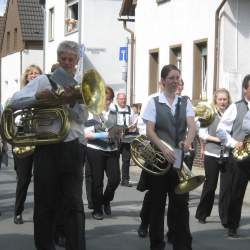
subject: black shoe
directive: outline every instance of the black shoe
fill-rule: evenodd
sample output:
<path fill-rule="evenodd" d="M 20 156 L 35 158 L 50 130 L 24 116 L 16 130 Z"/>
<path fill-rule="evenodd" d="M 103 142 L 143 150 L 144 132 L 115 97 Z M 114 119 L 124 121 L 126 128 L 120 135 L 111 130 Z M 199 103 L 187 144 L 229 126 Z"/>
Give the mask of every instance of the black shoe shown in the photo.
<path fill-rule="evenodd" d="M 14 216 L 14 223 L 17 224 L 23 224 L 23 222 L 24 224 L 23 219 L 21 214 L 19 215 Z"/>
<path fill-rule="evenodd" d="M 61 247 L 65 248 L 66 244 L 66 240 L 65 236 L 59 235 L 55 238 L 55 244 Z"/>
<path fill-rule="evenodd" d="M 229 228 L 228 231 L 228 237 L 233 238 L 238 238 L 239 236 L 237 232 L 237 229 L 231 228 Z"/>
<path fill-rule="evenodd" d="M 222 223 L 222 225 L 224 228 L 228 228 L 228 224 L 226 223 Z"/>
<path fill-rule="evenodd" d="M 206 219 L 198 219 L 198 222 L 201 224 L 206 224 Z"/>
<path fill-rule="evenodd" d="M 121 183 L 122 186 L 131 187 L 132 187 L 132 183 L 131 185 L 128 180 L 123 180 Z"/>
<path fill-rule="evenodd" d="M 111 208 L 110 203 L 107 203 L 106 205 L 105 203 L 103 209 L 106 215 L 111 215 Z"/>
<path fill-rule="evenodd" d="M 93 213 L 92 211 L 92 217 L 97 220 L 103 220 L 104 218 L 103 213 L 98 211 L 94 211 Z"/>
<path fill-rule="evenodd" d="M 147 237 L 148 231 L 148 227 L 141 224 L 138 229 L 138 231 L 137 229 L 138 235 L 139 237 L 143 238 Z"/>

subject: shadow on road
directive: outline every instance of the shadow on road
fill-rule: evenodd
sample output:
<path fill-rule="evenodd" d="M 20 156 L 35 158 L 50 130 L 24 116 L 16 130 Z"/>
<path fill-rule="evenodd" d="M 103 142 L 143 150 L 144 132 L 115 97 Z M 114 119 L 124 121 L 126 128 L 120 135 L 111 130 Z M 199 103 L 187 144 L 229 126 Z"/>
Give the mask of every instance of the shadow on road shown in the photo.
<path fill-rule="evenodd" d="M 1 250 L 20 250 L 35 249 L 33 238 L 33 236 L 32 235 L 24 234 L 1 234 L 0 241 Z"/>

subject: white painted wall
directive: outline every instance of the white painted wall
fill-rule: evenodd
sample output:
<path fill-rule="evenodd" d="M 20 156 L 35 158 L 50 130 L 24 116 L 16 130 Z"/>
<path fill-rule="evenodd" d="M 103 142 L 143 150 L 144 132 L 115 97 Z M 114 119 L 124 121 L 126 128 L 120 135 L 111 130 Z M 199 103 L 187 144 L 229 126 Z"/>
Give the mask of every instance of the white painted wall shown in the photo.
<path fill-rule="evenodd" d="M 3 106 L 8 98 L 10 98 L 13 94 L 14 93 L 20 89 L 20 64 L 21 66 L 20 59 L 20 53 L 15 53 L 4 57 L 2 57 L 1 68 L 1 81 L 2 79 L 1 86 L 1 102 Z"/>
<path fill-rule="evenodd" d="M 169 47 L 178 44 L 182 44 L 182 76 L 185 83 L 184 94 L 192 96 L 193 72 L 193 45 L 194 41 L 206 38 L 208 41 L 208 70 L 207 74 L 208 90 L 208 99 L 211 100 L 213 93 L 214 47 L 215 13 L 222 0 L 193 0 L 171 1 L 162 4 L 158 6 L 155 1 L 143 0 L 145 1 L 137 1 L 135 30 L 136 32 L 136 69 L 135 77 L 136 91 L 136 102 L 142 102 L 148 94 L 149 70 L 149 50 L 154 49 L 159 49 L 159 72 L 162 66 L 169 63 Z M 229 88 L 232 92 L 233 100 L 239 99 L 242 77 L 249 72 L 250 64 L 248 53 L 245 53 L 250 50 L 250 32 L 249 28 L 250 18 L 250 0 L 228 0 L 222 12 L 221 20 L 220 61 L 220 65 L 219 69 L 220 75 L 220 86 Z"/>
<path fill-rule="evenodd" d="M 43 51 L 41 50 L 24 50 L 22 53 L 22 62 L 21 71 L 22 69 L 21 75 L 25 70 L 26 68 L 32 64 L 34 64 L 38 66 L 42 69 L 43 67 Z"/>
<path fill-rule="evenodd" d="M 8 55 L 2 58 L 1 67 L 2 77 L 1 88 L 1 104 L 2 102 L 3 106 L 7 99 L 11 97 L 14 93 L 20 89 L 20 82 L 21 76 L 22 74 L 29 65 L 34 64 L 35 64 L 42 68 L 43 62 L 43 52 L 40 50 L 24 50 L 23 52 L 19 52 Z"/>
<path fill-rule="evenodd" d="M 100 73 L 107 84 L 114 86 L 114 88 L 120 88 L 120 86 L 124 87 L 125 83 L 122 79 L 122 65 L 119 61 L 119 48 L 124 45 L 125 38 L 130 35 L 123 29 L 122 23 L 117 21 L 118 16 L 121 6 L 122 0 L 82 0 L 82 34 L 81 41 L 85 48 L 85 54 L 84 67 L 88 69 L 90 63 Z M 54 41 L 50 42 L 48 40 L 48 31 L 46 33 L 46 49 L 45 58 L 46 71 L 49 72 L 51 65 L 56 62 L 56 49 L 59 43 L 64 40 L 73 40 L 77 42 L 79 41 L 78 32 L 73 33 L 65 36 L 64 31 L 65 6 L 64 4 L 65 0 L 47 0 L 46 5 L 47 21 L 48 19 L 48 10 L 54 6 L 55 10 L 55 34 Z M 48 30 L 48 21 L 47 23 L 47 30 Z"/>
<path fill-rule="evenodd" d="M 241 95 L 241 87 L 242 81 L 245 75 L 250 73 L 250 65 L 249 56 L 247 51 L 250 51 L 250 31 L 249 27 L 250 19 L 249 12 L 250 14 L 250 1 L 246 0 L 228 0 L 229 4 L 227 5 L 223 14 L 222 32 L 220 62 L 220 81 L 221 85 L 229 89 L 232 96 L 234 100 L 240 99 Z"/>

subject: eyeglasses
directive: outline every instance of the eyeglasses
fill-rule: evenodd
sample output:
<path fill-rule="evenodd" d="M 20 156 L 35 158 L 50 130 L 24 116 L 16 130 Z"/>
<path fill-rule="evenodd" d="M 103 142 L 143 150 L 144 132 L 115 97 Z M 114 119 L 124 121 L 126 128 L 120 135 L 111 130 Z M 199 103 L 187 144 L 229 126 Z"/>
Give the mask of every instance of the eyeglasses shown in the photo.
<path fill-rule="evenodd" d="M 168 77 L 165 79 L 172 81 L 177 80 L 175 81 L 180 81 L 181 78 L 180 77 L 176 77 L 172 76 L 173 77 Z"/>

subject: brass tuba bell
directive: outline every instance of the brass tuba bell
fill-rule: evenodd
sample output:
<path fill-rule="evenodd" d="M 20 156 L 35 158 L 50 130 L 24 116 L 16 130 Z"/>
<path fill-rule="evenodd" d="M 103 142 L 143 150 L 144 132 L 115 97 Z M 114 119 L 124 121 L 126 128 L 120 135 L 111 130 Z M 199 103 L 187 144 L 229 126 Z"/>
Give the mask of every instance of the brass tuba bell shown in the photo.
<path fill-rule="evenodd" d="M 40 100 L 32 107 L 27 107 L 21 110 L 13 110 L 7 106 L 3 112 L 1 122 L 2 137 L 8 142 L 14 146 L 21 147 L 26 146 L 30 146 L 49 144 L 57 143 L 61 141 L 67 136 L 70 126 L 68 114 L 63 105 L 63 104 L 67 104 L 68 99 L 64 98 L 63 91 L 60 91 L 60 95 L 56 96 L 54 100 Z M 81 84 L 75 86 L 75 100 L 85 104 L 90 112 L 98 114 L 105 108 L 105 84 L 98 72 L 95 70 L 90 70 L 85 73 Z M 48 131 L 47 127 L 52 124 L 54 120 L 60 120 L 60 125 L 56 127 L 54 131 Z M 15 121 L 18 116 L 21 117 L 21 121 L 22 131 L 19 131 L 18 127 Z"/>
<path fill-rule="evenodd" d="M 200 123 L 200 127 L 208 127 L 213 121 L 215 117 L 215 110 L 214 106 L 210 104 L 207 102 L 202 101 L 200 102 L 199 102 L 195 105 L 194 105 L 193 109 L 195 113 L 195 120 L 198 120 Z"/>

